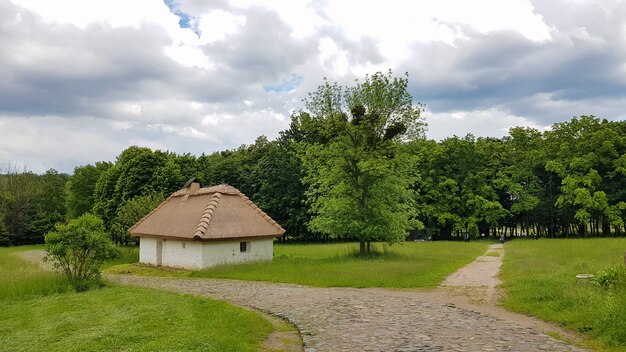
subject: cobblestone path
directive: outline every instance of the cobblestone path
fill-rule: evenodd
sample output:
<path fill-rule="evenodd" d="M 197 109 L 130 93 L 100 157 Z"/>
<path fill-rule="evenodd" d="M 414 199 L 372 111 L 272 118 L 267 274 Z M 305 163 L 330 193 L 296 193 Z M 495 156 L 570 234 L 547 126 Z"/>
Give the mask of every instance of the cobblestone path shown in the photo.
<path fill-rule="evenodd" d="M 287 319 L 298 327 L 302 335 L 305 352 L 340 351 L 561 351 L 583 351 L 528 327 L 506 319 L 443 302 L 434 297 L 440 293 L 427 293 L 378 289 L 332 288 L 317 288 L 295 285 L 229 280 L 199 279 L 183 279 L 114 275 L 109 275 L 109 279 L 120 283 L 157 288 L 178 292 L 201 295 L 225 300 L 234 304 L 262 310 Z"/>

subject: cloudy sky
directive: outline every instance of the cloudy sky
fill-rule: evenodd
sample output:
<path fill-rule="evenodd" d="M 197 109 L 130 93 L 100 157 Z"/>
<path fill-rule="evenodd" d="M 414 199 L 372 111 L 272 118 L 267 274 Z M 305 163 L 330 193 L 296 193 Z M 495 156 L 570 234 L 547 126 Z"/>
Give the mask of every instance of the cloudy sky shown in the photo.
<path fill-rule="evenodd" d="M 196 155 L 252 143 L 259 134 L 273 138 L 289 124 L 290 113 L 302 107 L 301 99 L 321 83 L 323 76 L 346 85 L 370 72 L 393 70 L 398 76 L 408 71 L 412 96 L 425 105 L 429 138 L 440 139 L 453 135 L 504 136 L 510 127 L 523 125 L 543 129 L 554 123 L 585 114 L 621 121 L 626 115 L 626 1 L 600 0 L 514 0 L 358 1 L 146 0 L 0 0 L 0 170 L 15 162 L 39 173 L 51 168 L 70 173 L 75 166 L 114 158 L 130 144 Z"/>

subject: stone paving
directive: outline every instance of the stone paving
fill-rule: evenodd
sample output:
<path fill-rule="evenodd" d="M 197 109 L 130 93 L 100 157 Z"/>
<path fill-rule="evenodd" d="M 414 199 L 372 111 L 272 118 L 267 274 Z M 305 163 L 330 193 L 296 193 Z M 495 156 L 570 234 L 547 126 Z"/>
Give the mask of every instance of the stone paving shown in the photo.
<path fill-rule="evenodd" d="M 560 341 L 512 321 L 428 299 L 428 295 L 412 291 L 405 294 L 399 291 L 378 289 L 330 288 L 317 288 L 295 285 L 229 280 L 201 279 L 184 279 L 115 275 L 108 275 L 109 279 L 122 283 L 163 289 L 185 293 L 196 294 L 224 300 L 234 304 L 262 310 L 287 319 L 298 327 L 303 339 L 305 352 L 342 351 L 391 351 L 395 352 L 432 351 L 583 351 Z"/>
<path fill-rule="evenodd" d="M 338 288 L 316 288 L 297 285 L 231 280 L 199 279 L 183 279 L 121 275 L 105 275 L 108 279 L 124 284 L 136 285 L 205 296 L 260 310 L 286 319 L 298 327 L 302 336 L 305 352 L 342 351 L 391 351 L 395 352 L 422 351 L 584 351 L 541 333 L 537 328 L 547 331 L 558 331 L 567 337 L 567 332 L 535 319 L 508 312 L 489 304 L 492 300 L 482 301 L 488 305 L 478 306 L 451 299 L 449 289 L 472 288 L 482 290 L 493 288 L 498 284 L 497 275 L 504 252 L 501 245 L 491 245 L 489 251 L 499 252 L 499 257 L 483 256 L 448 277 L 439 289 L 432 292 L 404 290 Z M 42 251 L 28 251 L 24 258 L 36 262 L 41 262 Z"/>

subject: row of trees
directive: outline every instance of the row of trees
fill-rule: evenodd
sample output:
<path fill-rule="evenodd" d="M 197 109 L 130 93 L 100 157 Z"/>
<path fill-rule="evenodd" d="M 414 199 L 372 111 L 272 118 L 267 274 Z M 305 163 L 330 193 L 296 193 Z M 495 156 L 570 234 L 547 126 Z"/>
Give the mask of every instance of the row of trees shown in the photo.
<path fill-rule="evenodd" d="M 65 174 L 61 174 L 51 169 L 41 176 L 10 166 L 5 174 L 0 175 L 0 245 L 17 245 L 33 243 L 42 243 L 44 234 L 53 229 L 56 223 L 64 220 L 66 215 L 65 196 L 64 188 L 69 176 Z"/>
<path fill-rule="evenodd" d="M 421 141 L 412 146 L 420 159 L 420 179 L 415 185 L 420 201 L 419 217 L 433 233 L 444 237 L 464 232 L 475 234 L 502 233 L 506 235 L 536 234 L 544 236 L 580 236 L 623 235 L 626 216 L 626 168 L 626 122 L 608 122 L 589 115 L 552 125 L 552 129 L 543 133 L 531 128 L 518 127 L 510 129 L 508 137 L 500 138 L 451 137 L 441 142 Z"/>
<path fill-rule="evenodd" d="M 52 170 L 43 175 L 12 171 L 0 178 L 0 243 L 19 244 L 41 242 L 44 234 L 57 222 L 91 212 L 103 219 L 106 230 L 115 242 L 125 244 L 131 242 L 126 229 L 193 176 L 207 184 L 227 183 L 240 189 L 286 229 L 288 239 L 316 241 L 334 239 L 360 240 L 362 253 L 369 251 L 369 242 L 375 240 L 393 242 L 403 240 L 409 235 L 424 235 L 438 238 L 535 234 L 543 236 L 577 236 L 624 235 L 626 215 L 626 122 L 601 120 L 591 116 L 584 116 L 554 125 L 546 132 L 524 127 L 512 128 L 504 138 L 451 137 L 441 141 L 426 140 L 424 136 L 425 124 L 420 115 L 422 109 L 407 92 L 407 77 L 395 77 L 390 73 L 367 76 L 364 81 L 345 88 L 326 82 L 304 100 L 304 109 L 293 114 L 290 126 L 273 142 L 262 136 L 251 145 L 202 156 L 184 155 L 133 146 L 123 151 L 113 163 L 105 162 L 76 167 L 72 176 L 59 174 Z"/>

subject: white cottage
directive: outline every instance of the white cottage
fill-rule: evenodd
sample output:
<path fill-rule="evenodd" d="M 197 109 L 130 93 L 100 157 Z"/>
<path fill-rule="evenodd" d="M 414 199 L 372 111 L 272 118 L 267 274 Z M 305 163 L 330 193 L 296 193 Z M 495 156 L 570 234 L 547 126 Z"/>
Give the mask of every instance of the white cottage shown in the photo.
<path fill-rule="evenodd" d="M 200 183 L 188 182 L 188 186 L 174 193 L 150 213 L 128 230 L 132 236 L 140 237 L 140 263 L 162 266 L 192 269 L 203 269 L 222 264 L 242 263 L 256 261 L 271 261 L 273 257 L 273 239 L 283 235 L 285 230 L 273 220 L 237 189 L 228 185 L 200 188 Z"/>

